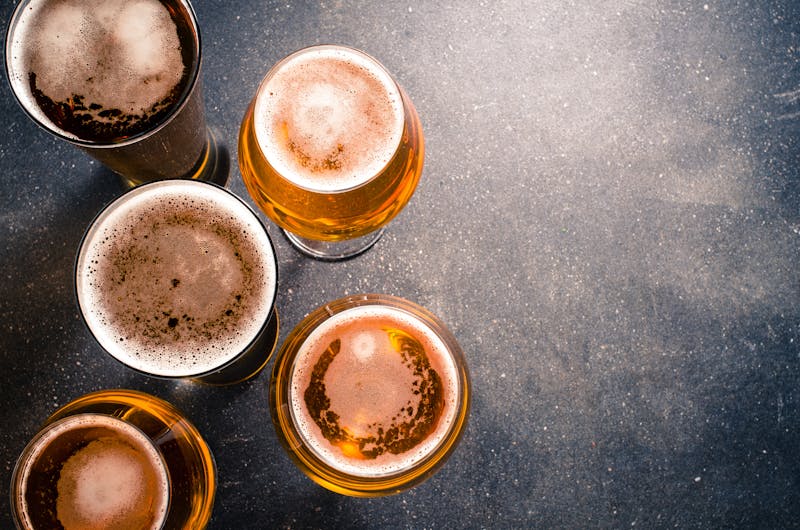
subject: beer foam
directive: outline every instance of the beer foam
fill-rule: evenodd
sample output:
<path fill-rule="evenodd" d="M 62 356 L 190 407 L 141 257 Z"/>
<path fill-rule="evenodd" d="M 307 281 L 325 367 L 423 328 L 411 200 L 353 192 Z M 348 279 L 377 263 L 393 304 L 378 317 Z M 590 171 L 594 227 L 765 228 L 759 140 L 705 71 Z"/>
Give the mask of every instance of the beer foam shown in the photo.
<path fill-rule="evenodd" d="M 399 88 L 382 66 L 364 54 L 347 48 L 318 46 L 291 55 L 272 69 L 260 86 L 255 102 L 254 126 L 260 147 L 267 160 L 284 178 L 305 189 L 321 192 L 341 191 L 359 186 L 378 174 L 392 158 L 401 140 L 404 126 L 404 111 Z"/>
<path fill-rule="evenodd" d="M 319 458 L 340 471 L 362 477 L 384 476 L 408 469 L 431 454 L 447 436 L 458 414 L 460 387 L 458 369 L 445 344 L 440 337 L 412 315 L 400 309 L 383 306 L 363 306 L 346 310 L 331 317 L 313 331 L 298 351 L 290 378 L 289 402 L 296 426 L 306 444 Z"/>
<path fill-rule="evenodd" d="M 77 448 L 61 465 L 56 486 L 56 515 L 65 530 L 81 529 L 90 530 L 110 528 L 121 529 L 160 529 L 168 508 L 169 482 L 167 469 L 152 441 L 136 428 L 117 418 L 99 414 L 80 414 L 60 421 L 37 441 L 29 461 L 30 467 L 39 458 L 48 458 L 48 447 L 69 435 L 70 444 L 80 443 Z M 69 446 L 62 446 L 61 450 L 68 450 Z"/>
<path fill-rule="evenodd" d="M 160 182 L 131 190 L 101 213 L 85 237 L 76 270 L 78 299 L 88 325 L 103 347 L 126 365 L 151 374 L 173 377 L 189 377 L 204 374 L 229 362 L 254 341 L 271 314 L 276 288 L 277 266 L 269 237 L 259 218 L 242 202 L 228 191 L 196 181 L 178 180 Z"/>
<path fill-rule="evenodd" d="M 76 132 L 54 121 L 53 113 L 42 110 L 41 104 L 68 108 L 78 121 L 90 120 L 102 124 L 126 124 L 132 120 L 142 119 L 157 112 L 167 99 L 174 100 L 176 90 L 186 70 L 177 27 L 166 7 L 158 0 L 64 0 L 59 2 L 43 0 L 31 2 L 21 15 L 14 28 L 12 40 L 14 44 L 10 76 L 16 91 L 25 101 L 26 108 L 44 123 L 52 123 L 70 137 L 81 139 Z"/>
<path fill-rule="evenodd" d="M 147 461 L 142 461 L 138 450 L 114 438 L 101 438 L 91 442 L 64 463 L 58 483 L 57 515 L 65 529 L 76 528 L 88 529 L 99 528 L 140 529 L 152 519 L 147 491 L 157 486 Z"/>

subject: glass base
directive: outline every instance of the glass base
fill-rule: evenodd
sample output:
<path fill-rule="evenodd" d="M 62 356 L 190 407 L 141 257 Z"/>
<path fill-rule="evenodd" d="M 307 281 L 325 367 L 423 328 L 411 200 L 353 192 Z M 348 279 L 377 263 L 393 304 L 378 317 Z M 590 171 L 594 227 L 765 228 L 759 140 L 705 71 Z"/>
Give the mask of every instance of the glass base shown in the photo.
<path fill-rule="evenodd" d="M 230 154 L 226 145 L 217 140 L 217 133 L 211 128 L 206 128 L 206 144 L 202 154 L 192 169 L 183 175 L 172 177 L 168 176 L 159 178 L 181 178 L 203 180 L 225 187 L 228 181 L 230 173 Z M 138 177 L 127 177 L 119 173 L 118 174 L 125 188 L 132 188 L 158 178 Z"/>
<path fill-rule="evenodd" d="M 227 146 L 217 140 L 217 134 L 213 128 L 207 128 L 207 140 L 205 152 L 194 172 L 189 178 L 207 181 L 225 187 L 228 181 L 230 173 L 230 155 Z"/>
<path fill-rule="evenodd" d="M 348 259 L 359 255 L 374 246 L 384 233 L 385 226 L 364 236 L 356 238 L 338 241 L 323 241 L 304 238 L 290 232 L 286 230 L 282 230 L 285 236 L 294 247 L 302 253 L 315 259 L 326 261 L 339 261 Z"/>

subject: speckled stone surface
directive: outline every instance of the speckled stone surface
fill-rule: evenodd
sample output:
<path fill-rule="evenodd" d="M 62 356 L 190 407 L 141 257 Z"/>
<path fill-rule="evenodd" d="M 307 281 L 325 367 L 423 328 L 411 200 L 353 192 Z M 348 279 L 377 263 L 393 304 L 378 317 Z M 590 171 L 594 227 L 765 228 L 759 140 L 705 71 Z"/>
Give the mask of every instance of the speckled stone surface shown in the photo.
<path fill-rule="evenodd" d="M 102 352 L 79 318 L 73 292 L 72 266 L 81 235 L 95 213 L 122 190 L 112 175 L 79 151 L 46 135 L 22 113 L 4 79 L 0 91 L 0 393 L 0 527 L 9 528 L 8 485 L 16 457 L 47 415 L 77 396 L 102 388 L 125 387 L 149 392 L 176 404 L 204 434 L 217 459 L 219 485 L 211 528 L 666 528 L 799 527 L 800 513 L 800 4 L 793 1 L 636 1 L 310 2 L 195 0 L 203 37 L 205 97 L 209 118 L 236 157 L 236 134 L 247 104 L 266 69 L 291 51 L 315 43 L 342 43 L 360 48 L 380 59 L 407 89 L 422 118 L 427 144 L 425 171 L 416 194 L 376 247 L 352 261 L 323 264 L 298 255 L 270 224 L 279 259 L 281 338 L 312 308 L 346 294 L 380 291 L 414 300 L 439 315 L 456 334 L 468 358 L 475 392 L 469 426 L 459 447 L 439 473 L 412 491 L 386 498 L 366 500 L 340 496 L 318 487 L 295 468 L 277 441 L 266 406 L 269 370 L 244 385 L 216 388 L 146 378 L 122 367 Z M 229 187 L 247 198 L 238 169 Z M 3 33 L 13 6 L 8 0 L 0 8 Z"/>

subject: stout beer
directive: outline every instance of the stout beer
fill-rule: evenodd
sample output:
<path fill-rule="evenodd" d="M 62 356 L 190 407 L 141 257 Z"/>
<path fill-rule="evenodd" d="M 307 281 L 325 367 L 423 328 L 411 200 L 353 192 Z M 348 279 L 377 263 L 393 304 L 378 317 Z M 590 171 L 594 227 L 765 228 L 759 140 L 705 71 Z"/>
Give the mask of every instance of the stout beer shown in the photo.
<path fill-rule="evenodd" d="M 26 0 L 19 4 L 11 21 L 6 44 L 6 63 L 10 82 L 16 96 L 27 113 L 50 132 L 79 146 L 134 184 L 155 179 L 174 177 L 209 177 L 212 166 L 220 164 L 212 136 L 207 133 L 199 78 L 200 64 L 199 32 L 193 11 L 187 0 Z"/>
<path fill-rule="evenodd" d="M 77 298 L 86 323 L 104 349 L 127 366 L 148 374 L 165 377 L 192 377 L 211 382 L 235 382 L 256 374 L 268 360 L 277 338 L 277 317 L 274 313 L 277 269 L 273 248 L 265 228 L 253 211 L 237 197 L 223 188 L 203 182 L 186 180 L 168 180 L 147 184 L 131 190 L 106 207 L 91 225 L 82 242 L 76 267 Z"/>
<path fill-rule="evenodd" d="M 305 239 L 336 242 L 364 237 L 386 225 L 406 204 L 415 190 L 423 168 L 424 144 L 420 120 L 409 98 L 379 62 L 362 52 L 341 46 L 315 46 L 292 54 L 273 67 L 262 82 L 243 120 L 239 138 L 239 161 L 244 181 L 251 196 L 270 218 L 292 235 Z"/>
<path fill-rule="evenodd" d="M 12 481 L 12 510 L 17 526 L 23 529 L 132 529 L 155 530 L 163 528 L 203 527 L 210 517 L 215 491 L 215 471 L 213 458 L 206 444 L 195 428 L 168 403 L 144 393 L 125 390 L 98 391 L 81 397 L 56 412 L 27 446 L 17 462 Z"/>
<path fill-rule="evenodd" d="M 440 465 L 452 448 L 465 424 L 469 398 L 468 381 L 463 355 L 453 337 L 433 315 L 409 301 L 386 296 L 349 297 L 329 304 L 312 314 L 291 333 L 276 362 L 274 383 L 271 393 L 273 416 L 287 446 L 306 472 L 324 486 L 343 493 L 365 495 L 390 493 L 410 486 L 425 478 Z"/>

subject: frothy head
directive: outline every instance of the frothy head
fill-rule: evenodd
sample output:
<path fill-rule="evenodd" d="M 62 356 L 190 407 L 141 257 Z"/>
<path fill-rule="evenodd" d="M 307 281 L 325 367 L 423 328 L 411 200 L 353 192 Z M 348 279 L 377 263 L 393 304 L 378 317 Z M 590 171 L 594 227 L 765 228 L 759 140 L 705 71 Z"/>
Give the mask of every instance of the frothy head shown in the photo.
<path fill-rule="evenodd" d="M 389 74 L 376 60 L 356 50 L 337 46 L 316 46 L 299 51 L 277 64 L 267 75 L 259 88 L 254 108 L 254 126 L 259 144 L 267 160 L 284 178 L 303 188 L 320 192 L 340 191 L 356 187 L 373 178 L 390 161 L 400 142 L 404 125 L 404 111 L 399 89 Z"/>
<path fill-rule="evenodd" d="M 51 473 L 55 478 L 55 516 L 65 529 L 99 530 L 108 528 L 137 530 L 161 528 L 167 513 L 170 487 L 166 465 L 151 440 L 135 427 L 115 417 L 97 414 L 81 414 L 59 421 L 32 443 L 29 456 L 24 462 L 22 491 L 28 490 L 28 479 L 39 473 Z"/>
<path fill-rule="evenodd" d="M 189 39 L 181 34 L 167 7 L 157 0 L 34 0 L 21 10 L 8 36 L 12 44 L 7 61 L 14 90 L 27 109 L 36 119 L 69 138 L 78 141 L 117 141 L 139 133 L 158 122 L 180 98 L 188 82 L 187 74 L 195 61 L 197 52 Z"/>
<path fill-rule="evenodd" d="M 345 310 L 332 316 L 311 332 L 297 353 L 290 376 L 288 401 L 296 428 L 307 445 L 320 459 L 339 471 L 359 477 L 381 477 L 409 469 L 434 452 L 447 437 L 458 415 L 461 389 L 457 365 L 447 346 L 437 334 L 413 315 L 397 308 L 385 306 L 364 306 Z"/>
<path fill-rule="evenodd" d="M 255 213 L 234 195 L 221 188 L 199 181 L 171 180 L 141 186 L 125 194 L 103 210 L 87 232 L 81 247 L 76 269 L 76 285 L 79 304 L 89 327 L 104 349 L 128 366 L 150 374 L 169 377 L 189 377 L 201 375 L 223 366 L 249 347 L 270 317 L 275 297 L 277 270 L 273 249 L 267 232 Z"/>

